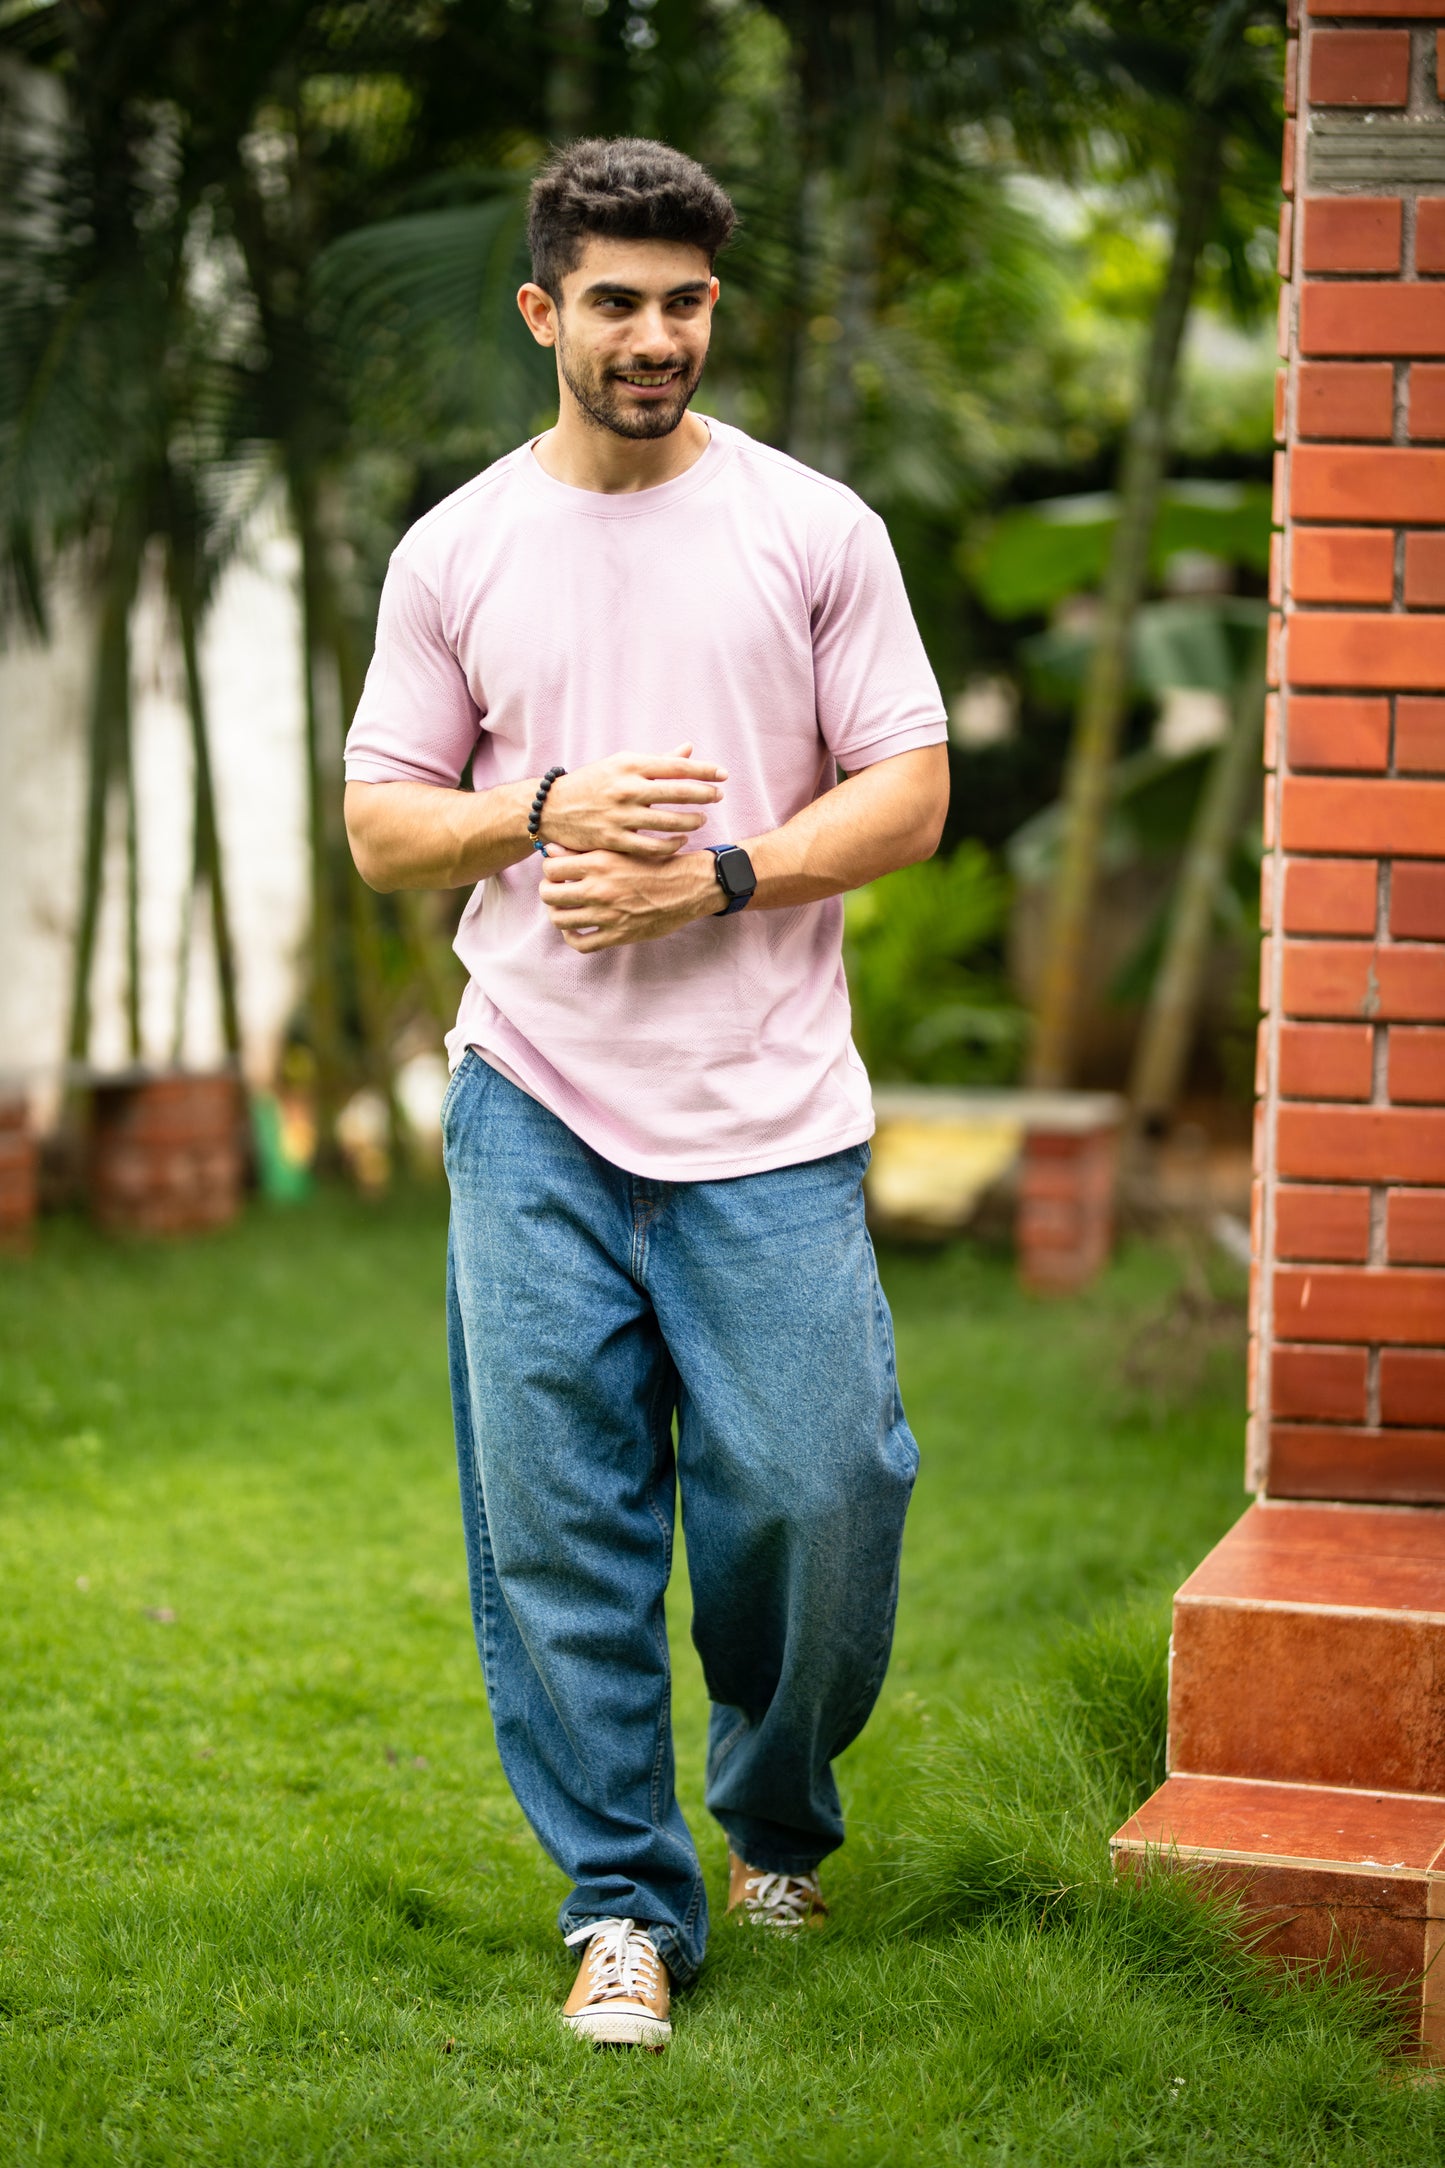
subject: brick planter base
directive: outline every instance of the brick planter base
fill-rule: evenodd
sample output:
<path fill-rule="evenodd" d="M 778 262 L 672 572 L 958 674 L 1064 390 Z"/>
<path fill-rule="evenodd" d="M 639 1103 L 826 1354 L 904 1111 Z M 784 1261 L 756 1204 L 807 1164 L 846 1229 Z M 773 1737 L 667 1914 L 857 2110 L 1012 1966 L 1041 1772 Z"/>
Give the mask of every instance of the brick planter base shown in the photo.
<path fill-rule="evenodd" d="M 1027 1131 L 1020 1180 L 1016 1241 L 1020 1276 L 1025 1285 L 1039 1292 L 1070 1292 L 1086 1284 L 1106 1264 L 1112 1248 L 1120 1118 L 1117 1104 L 1080 1094 L 1071 1101 L 1061 1093 L 1056 1121 L 1032 1120 Z"/>
<path fill-rule="evenodd" d="M 233 1077 L 171 1074 L 98 1083 L 93 1089 L 87 1176 L 88 1199 L 93 1219 L 108 1231 L 152 1235 L 184 1234 L 221 1226 L 236 1216 L 241 1202 L 243 1171 L 243 1103 L 240 1085 Z"/>
<path fill-rule="evenodd" d="M 0 1248 L 26 1250 L 32 1238 L 38 1203 L 38 1142 L 29 1129 L 27 1108 L 24 1100 L 0 1100 Z"/>
<path fill-rule="evenodd" d="M 1116 1172 L 1124 1103 L 1111 1093 L 998 1088 L 990 1089 L 891 1085 L 874 1088 L 874 1102 L 879 1128 L 879 1154 L 869 1186 L 870 1220 L 905 1239 L 935 1239 L 958 1231 L 970 1221 L 987 1191 L 1007 1199 L 1013 1214 L 1019 1273 L 1025 1285 L 1039 1292 L 1069 1292 L 1084 1286 L 1107 1262 L 1112 1249 Z"/>

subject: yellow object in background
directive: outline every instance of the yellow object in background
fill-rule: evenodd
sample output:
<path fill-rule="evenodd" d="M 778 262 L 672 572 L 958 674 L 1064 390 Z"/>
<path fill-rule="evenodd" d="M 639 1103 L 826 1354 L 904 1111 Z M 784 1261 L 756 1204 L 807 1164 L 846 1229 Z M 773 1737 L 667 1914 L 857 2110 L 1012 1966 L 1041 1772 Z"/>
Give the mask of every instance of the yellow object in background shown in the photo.
<path fill-rule="evenodd" d="M 1024 1123 L 1017 1117 L 981 1113 L 976 1116 L 934 1119 L 905 1115 L 881 1116 L 873 1144 L 873 1157 L 866 1183 L 870 1212 L 879 1224 L 893 1222 L 943 1230 L 966 1225 L 984 1194 L 1016 1161 L 1023 1147 Z"/>

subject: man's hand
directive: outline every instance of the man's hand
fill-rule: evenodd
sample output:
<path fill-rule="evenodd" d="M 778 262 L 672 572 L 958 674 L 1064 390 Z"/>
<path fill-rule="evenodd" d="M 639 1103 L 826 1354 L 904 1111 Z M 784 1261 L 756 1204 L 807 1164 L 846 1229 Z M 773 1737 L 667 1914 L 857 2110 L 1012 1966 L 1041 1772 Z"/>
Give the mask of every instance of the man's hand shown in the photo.
<path fill-rule="evenodd" d="M 531 849 L 527 822 L 538 779 L 533 777 L 473 792 L 403 780 L 347 783 L 345 802 L 347 830 L 357 868 L 369 885 L 380 891 L 468 886 L 526 860 Z M 541 819 L 541 840 L 572 852 L 608 851 L 655 863 L 667 863 L 708 816 L 704 809 L 720 801 L 727 770 L 692 758 L 692 745 L 686 742 L 669 755 L 616 754 L 560 777 L 550 788 Z"/>
<path fill-rule="evenodd" d="M 668 857 L 654 864 L 632 852 L 596 850 L 549 858 L 538 892 L 551 920 L 568 947 L 580 954 L 660 938 L 698 918 L 720 913 L 726 901 L 717 881 L 713 853 L 707 849 Z"/>
<path fill-rule="evenodd" d="M 621 753 L 559 778 L 546 799 L 541 838 L 562 854 L 549 861 L 541 896 L 570 946 L 583 951 L 657 937 L 724 906 L 710 851 L 682 850 L 687 835 L 705 824 L 701 807 L 717 803 L 727 771 L 692 759 L 690 745 L 665 758 Z M 948 753 L 941 743 L 886 758 L 850 777 L 764 836 L 732 835 L 751 856 L 758 883 L 749 911 L 788 908 L 822 901 L 931 854 L 937 846 L 948 802 Z M 476 793 L 402 780 L 346 785 L 346 820 L 353 852 L 362 877 L 378 891 L 467 886 L 528 859 L 527 819 L 537 780 L 531 777 Z"/>
<path fill-rule="evenodd" d="M 686 808 L 711 806 L 722 798 L 726 769 L 690 758 L 693 746 L 687 741 L 669 756 L 622 752 L 563 775 L 551 787 L 544 806 L 540 830 L 543 840 L 575 853 L 610 853 L 659 862 L 672 858 L 688 835 L 704 825 L 707 814 Z"/>
<path fill-rule="evenodd" d="M 759 882 L 748 910 L 791 908 L 818 902 L 929 856 L 937 847 L 948 803 L 948 758 L 942 744 L 901 753 L 867 767 L 811 803 L 780 827 L 756 838 L 742 837 Z M 635 852 L 596 851 L 550 856 L 539 889 L 541 901 L 568 946 L 581 954 L 665 936 L 700 917 L 719 914 L 726 907 L 710 849 L 678 852 L 672 844 L 661 862 L 650 862 Z"/>

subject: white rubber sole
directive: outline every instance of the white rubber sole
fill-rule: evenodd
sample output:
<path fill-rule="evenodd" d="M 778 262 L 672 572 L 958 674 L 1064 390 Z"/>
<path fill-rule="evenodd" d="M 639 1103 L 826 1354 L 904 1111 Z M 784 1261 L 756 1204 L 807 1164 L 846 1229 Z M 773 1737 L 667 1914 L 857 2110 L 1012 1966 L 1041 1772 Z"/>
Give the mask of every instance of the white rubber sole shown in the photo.
<path fill-rule="evenodd" d="M 562 2016 L 564 2025 L 576 2035 L 597 2045 L 638 2045 L 657 2051 L 665 2047 L 671 2039 L 672 2029 L 669 2022 L 641 2009 L 603 2006 L 596 2009 Z"/>

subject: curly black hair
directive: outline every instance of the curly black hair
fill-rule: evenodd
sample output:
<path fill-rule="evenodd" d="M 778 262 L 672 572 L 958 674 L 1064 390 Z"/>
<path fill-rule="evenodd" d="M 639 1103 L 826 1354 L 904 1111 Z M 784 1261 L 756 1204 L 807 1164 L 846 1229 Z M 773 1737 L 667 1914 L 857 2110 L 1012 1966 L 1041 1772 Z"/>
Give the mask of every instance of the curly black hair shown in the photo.
<path fill-rule="evenodd" d="M 554 152 L 535 177 L 530 193 L 528 231 L 534 281 L 559 303 L 562 278 L 578 265 L 588 236 L 595 235 L 624 239 L 656 239 L 693 244 L 712 261 L 727 244 L 736 225 L 736 212 L 727 194 L 701 165 L 664 143 L 642 138 L 581 138 Z"/>

